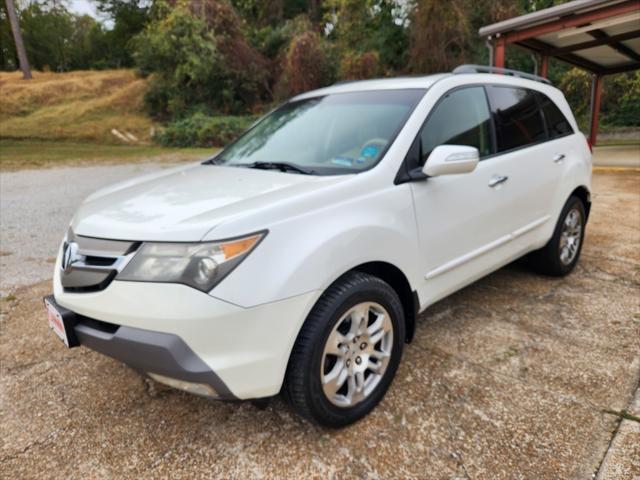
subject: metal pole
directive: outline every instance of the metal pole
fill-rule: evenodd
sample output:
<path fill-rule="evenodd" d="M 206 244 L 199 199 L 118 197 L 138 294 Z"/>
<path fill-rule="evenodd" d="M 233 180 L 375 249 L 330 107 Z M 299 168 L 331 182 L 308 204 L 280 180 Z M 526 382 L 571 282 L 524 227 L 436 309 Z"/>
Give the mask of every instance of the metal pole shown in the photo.
<path fill-rule="evenodd" d="M 494 56 L 494 49 L 491 37 L 489 37 L 485 40 L 485 44 L 489 51 L 489 60 L 488 64 L 489 66 L 493 66 Z"/>
<path fill-rule="evenodd" d="M 13 35 L 20 67 L 23 73 L 23 80 L 31 79 L 32 77 L 28 60 L 24 46 L 22 37 L 18 21 L 13 0 L 5 0 L 6 2 L 7 12 Z"/>

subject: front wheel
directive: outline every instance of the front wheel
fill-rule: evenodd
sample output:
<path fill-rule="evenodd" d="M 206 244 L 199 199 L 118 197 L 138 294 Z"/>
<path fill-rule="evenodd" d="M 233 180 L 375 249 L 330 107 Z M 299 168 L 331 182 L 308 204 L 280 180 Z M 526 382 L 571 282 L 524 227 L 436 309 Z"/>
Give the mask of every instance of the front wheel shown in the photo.
<path fill-rule="evenodd" d="M 534 269 L 544 274 L 554 276 L 564 276 L 571 272 L 577 263 L 580 255 L 583 243 L 586 223 L 586 214 L 583 202 L 575 196 L 571 196 L 564 206 L 557 223 L 553 236 L 545 247 L 531 254 L 530 262 Z"/>
<path fill-rule="evenodd" d="M 285 393 L 296 411 L 316 424 L 331 427 L 341 427 L 353 423 L 368 413 L 381 401 L 395 374 L 401 357 L 405 334 L 404 314 L 398 295 L 389 285 L 377 277 L 357 272 L 352 272 L 342 277 L 325 292 L 314 307 L 302 328 L 291 355 L 285 379 Z"/>

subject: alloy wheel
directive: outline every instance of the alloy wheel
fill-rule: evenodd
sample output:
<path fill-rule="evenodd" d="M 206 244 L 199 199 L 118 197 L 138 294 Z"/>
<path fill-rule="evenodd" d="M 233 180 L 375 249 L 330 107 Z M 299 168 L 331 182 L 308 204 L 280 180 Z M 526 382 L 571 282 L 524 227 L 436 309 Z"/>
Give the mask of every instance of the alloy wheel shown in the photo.
<path fill-rule="evenodd" d="M 339 407 L 352 407 L 367 398 L 376 388 L 382 379 L 389 363 L 393 347 L 393 326 L 388 311 L 378 303 L 366 302 L 356 305 L 347 311 L 335 324 L 325 344 L 321 365 L 321 380 L 324 393 L 330 402 Z"/>
<path fill-rule="evenodd" d="M 567 214 L 564 220 L 562 227 L 559 245 L 559 249 L 560 261 L 565 265 L 571 264 L 576 257 L 579 250 L 582 234 L 582 216 L 578 209 L 572 208 Z"/>

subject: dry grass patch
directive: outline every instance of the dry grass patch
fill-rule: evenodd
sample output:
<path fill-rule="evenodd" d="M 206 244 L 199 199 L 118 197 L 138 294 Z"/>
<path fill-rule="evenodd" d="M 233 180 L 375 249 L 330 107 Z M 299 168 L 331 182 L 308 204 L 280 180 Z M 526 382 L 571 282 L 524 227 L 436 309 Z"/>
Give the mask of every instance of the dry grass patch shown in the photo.
<path fill-rule="evenodd" d="M 18 72 L 0 73 L 0 138 L 29 138 L 55 140 L 93 141 L 107 143 L 123 143 L 111 133 L 112 129 L 130 133 L 138 139 L 138 143 L 149 142 L 153 123 L 143 111 L 143 97 L 146 90 L 146 81 L 136 76 L 132 70 L 108 70 L 104 71 L 79 71 L 66 73 L 34 72 L 34 80 L 24 81 Z"/>

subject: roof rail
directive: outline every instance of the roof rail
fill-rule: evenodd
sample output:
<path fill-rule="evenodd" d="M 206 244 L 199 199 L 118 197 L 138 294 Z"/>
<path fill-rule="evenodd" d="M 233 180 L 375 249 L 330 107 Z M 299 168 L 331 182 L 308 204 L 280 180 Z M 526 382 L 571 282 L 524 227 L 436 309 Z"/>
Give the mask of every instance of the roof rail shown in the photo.
<path fill-rule="evenodd" d="M 330 85 L 331 86 L 336 86 L 353 83 L 359 81 L 357 80 L 339 80 Z"/>
<path fill-rule="evenodd" d="M 452 73 L 455 74 L 484 73 L 493 73 L 514 76 L 540 82 L 551 85 L 553 84 L 547 79 L 543 77 L 515 70 L 497 67 L 468 64 L 461 65 L 454 69 Z"/>

